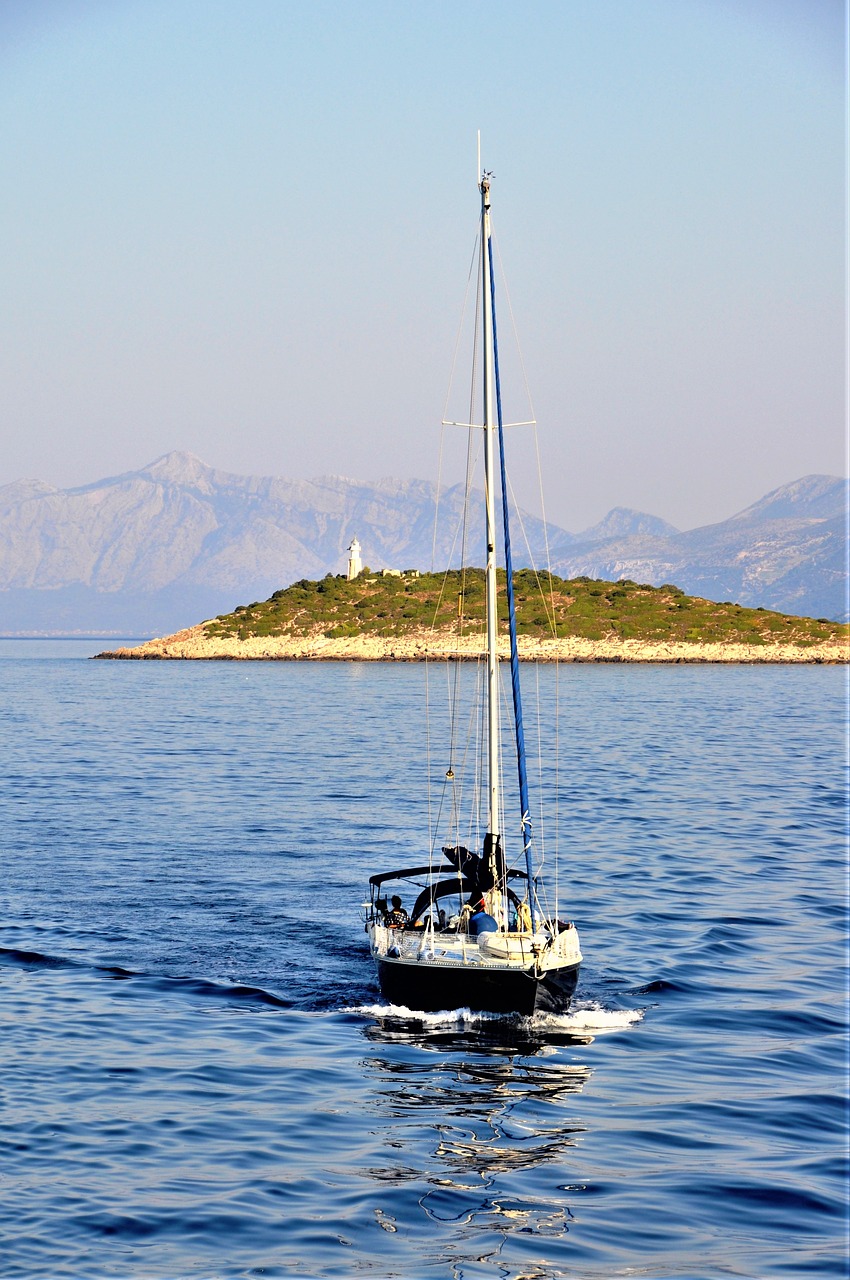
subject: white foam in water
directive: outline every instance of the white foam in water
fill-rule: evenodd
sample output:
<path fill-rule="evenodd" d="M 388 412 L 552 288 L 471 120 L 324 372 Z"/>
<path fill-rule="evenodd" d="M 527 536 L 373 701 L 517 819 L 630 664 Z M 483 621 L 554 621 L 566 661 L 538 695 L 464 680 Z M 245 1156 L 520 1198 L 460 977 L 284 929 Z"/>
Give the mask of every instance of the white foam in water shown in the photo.
<path fill-rule="evenodd" d="M 642 1020 L 644 1011 L 635 1009 L 606 1009 L 596 1001 L 578 1002 L 568 1013 L 561 1015 L 538 1014 L 532 1020 L 535 1025 L 548 1025 L 564 1029 L 597 1035 L 622 1030 Z"/>
<path fill-rule="evenodd" d="M 632 1009 L 611 1010 L 594 1001 L 587 1001 L 575 1004 L 568 1013 L 559 1015 L 542 1013 L 523 1020 L 535 1028 L 598 1035 L 622 1030 L 642 1019 L 644 1011 Z M 464 1027 L 499 1021 L 515 1016 L 473 1011 L 467 1008 L 429 1013 L 397 1005 L 375 1004 L 348 1008 L 344 1011 L 383 1020 L 414 1021 L 420 1024 L 433 1027 L 445 1026 Z"/>
<path fill-rule="evenodd" d="M 485 1022 L 501 1020 L 505 1015 L 481 1012 L 474 1012 L 468 1008 L 435 1012 L 427 1012 L 411 1009 L 405 1006 L 388 1004 L 376 1004 L 364 1006 L 354 1006 L 344 1011 L 381 1019 L 389 1019 L 401 1021 L 414 1021 L 421 1024 L 435 1027 L 440 1026 L 470 1026 Z"/>

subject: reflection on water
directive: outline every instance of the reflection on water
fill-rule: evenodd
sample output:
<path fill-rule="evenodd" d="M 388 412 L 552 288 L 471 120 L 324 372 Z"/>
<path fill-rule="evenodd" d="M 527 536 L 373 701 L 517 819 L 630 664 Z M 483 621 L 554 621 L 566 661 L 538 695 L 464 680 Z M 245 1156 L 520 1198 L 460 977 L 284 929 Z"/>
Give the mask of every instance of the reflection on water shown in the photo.
<path fill-rule="evenodd" d="M 845 674 L 838 670 L 572 668 L 562 673 L 571 729 L 563 737 L 572 907 L 586 952 L 579 998 L 565 1017 L 527 1021 L 458 1015 L 418 1017 L 381 1004 L 357 908 L 369 875 L 427 830 L 426 802 L 408 784 L 421 771 L 421 673 L 414 669 L 298 664 L 132 664 L 0 661 L 2 984 L 2 1274 L 5 1280 L 175 1280 L 175 1276 L 406 1280 L 609 1280 L 614 1276 L 846 1280 L 846 1041 Z M 399 767 L 387 782 L 387 742 Z M 554 672 L 540 671 L 553 699 Z"/>
<path fill-rule="evenodd" d="M 528 1019 L 521 1018 L 513 1019 L 499 1016 L 473 1015 L 469 1024 L 440 1022 L 429 1023 L 416 1017 L 380 1014 L 378 1025 L 366 1029 L 366 1036 L 385 1043 L 414 1043 L 435 1048 L 507 1051 L 518 1053 L 534 1053 L 545 1046 L 564 1045 L 590 1045 L 594 1037 L 587 1030 L 569 1028 L 557 1025 L 538 1024 Z"/>
<path fill-rule="evenodd" d="M 370 1100 L 374 1113 L 393 1128 L 395 1141 L 385 1164 L 367 1171 L 384 1190 L 389 1182 L 417 1189 L 416 1206 L 430 1227 L 448 1274 L 467 1274 L 465 1266 L 497 1259 L 508 1237 L 520 1232 L 552 1238 L 566 1235 L 572 1215 L 560 1176 L 586 1127 L 572 1104 L 592 1076 L 587 1063 L 567 1059 L 568 1046 L 587 1045 L 593 1038 L 585 1034 L 569 1036 L 563 1028 L 538 1028 L 526 1020 L 484 1019 L 469 1025 L 431 1025 L 415 1019 L 386 1017 L 363 1028 L 365 1038 L 375 1049 L 362 1060 L 364 1073 L 375 1078 Z M 541 1200 L 540 1179 L 529 1176 L 546 1164 L 560 1165 L 552 1199 Z M 379 1225 L 394 1231 L 396 1224 L 385 1217 Z"/>

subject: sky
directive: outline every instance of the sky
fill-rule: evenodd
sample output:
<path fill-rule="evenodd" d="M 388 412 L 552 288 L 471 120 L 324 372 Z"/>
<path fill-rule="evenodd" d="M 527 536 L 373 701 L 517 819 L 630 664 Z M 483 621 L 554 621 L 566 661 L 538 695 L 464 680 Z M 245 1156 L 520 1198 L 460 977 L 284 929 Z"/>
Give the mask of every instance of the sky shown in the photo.
<path fill-rule="evenodd" d="M 518 499 L 534 510 L 538 455 L 549 519 L 574 532 L 597 522 L 613 506 L 635 507 L 687 529 L 726 518 L 776 487 L 811 473 L 845 474 L 845 74 L 847 11 L 841 0 L 251 0 L 5 0 L 0 7 L 0 404 L 0 484 L 33 477 L 64 489 L 140 468 L 170 450 L 189 450 L 214 467 L 246 475 L 437 478 L 447 395 L 479 211 L 476 134 L 492 178 L 493 226 L 506 284 L 499 283 L 500 329 L 509 336 L 513 320 L 538 428 L 508 433 Z M 504 392 L 509 420 L 530 415 L 522 378 Z M 457 428 L 446 457 L 455 466 Z"/>

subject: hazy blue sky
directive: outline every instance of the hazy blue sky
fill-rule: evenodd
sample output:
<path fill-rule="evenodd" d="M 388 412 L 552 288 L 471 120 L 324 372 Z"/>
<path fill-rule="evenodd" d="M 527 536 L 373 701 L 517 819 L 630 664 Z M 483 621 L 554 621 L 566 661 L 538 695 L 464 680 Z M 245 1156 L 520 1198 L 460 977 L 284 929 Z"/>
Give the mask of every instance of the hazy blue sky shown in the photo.
<path fill-rule="evenodd" d="M 726 517 L 776 486 L 811 472 L 844 473 L 844 83 L 846 15 L 843 0 L 426 0 L 238 0 L 4 0 L 0 7 L 0 234 L 3 302 L 1 483 L 34 476 L 64 488 L 139 467 L 171 449 L 188 449 L 221 469 L 262 474 L 436 477 L 439 431 L 477 219 L 475 133 L 482 129 L 484 165 L 493 170 L 494 223 L 538 420 L 549 517 L 574 531 L 600 519 L 611 505 L 636 506 L 686 528 Z"/>

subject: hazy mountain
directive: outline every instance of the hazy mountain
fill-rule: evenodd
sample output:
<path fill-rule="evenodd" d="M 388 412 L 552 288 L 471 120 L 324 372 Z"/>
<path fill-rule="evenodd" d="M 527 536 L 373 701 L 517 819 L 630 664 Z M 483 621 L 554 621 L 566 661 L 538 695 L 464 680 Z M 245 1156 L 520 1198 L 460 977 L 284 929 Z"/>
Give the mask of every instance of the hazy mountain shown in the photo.
<path fill-rule="evenodd" d="M 657 533 L 637 531 L 598 540 L 582 534 L 553 565 L 558 574 L 615 579 L 625 577 L 659 586 L 666 581 L 675 583 L 691 594 L 794 613 L 840 620 L 848 620 L 848 576 L 846 527 L 848 504 L 848 480 L 814 474 L 773 491 L 756 503 L 723 522 L 684 532 Z"/>
<path fill-rule="evenodd" d="M 574 541 L 584 544 L 642 535 L 650 537 L 674 536 L 680 532 L 676 528 L 659 518 L 628 508 L 616 507 L 607 514 L 602 521 L 574 537 Z"/>
<path fill-rule="evenodd" d="M 0 633 L 93 631 L 132 634 L 165 633 L 267 595 L 297 579 L 345 571 L 347 546 L 356 533 L 370 567 L 437 567 L 459 562 L 463 496 L 461 485 L 440 494 L 440 538 L 433 548 L 435 487 L 427 482 L 385 479 L 370 484 L 335 476 L 308 481 L 234 475 L 211 468 L 189 453 L 171 453 L 139 471 L 60 491 L 36 480 L 23 480 L 0 488 Z M 844 525 L 848 482 L 815 475 L 785 486 L 723 523 L 683 533 L 652 515 L 617 507 L 594 527 L 576 535 L 524 514 L 513 530 L 516 563 L 543 562 L 547 532 L 553 567 L 558 573 L 676 583 L 691 593 L 821 616 L 844 617 L 846 580 Z M 483 522 L 477 510 L 467 529 L 467 563 L 483 563 Z"/>
<path fill-rule="evenodd" d="M 301 577 L 317 577 L 346 570 L 348 544 L 357 533 L 370 567 L 432 567 L 435 486 L 418 480 L 364 483 L 340 477 L 301 481 L 235 475 L 210 468 L 189 453 L 171 453 L 140 470 L 69 490 L 58 490 L 37 481 L 20 481 L 0 489 L 0 633 L 27 631 L 116 631 L 128 634 L 169 631 L 258 598 Z M 441 566 L 459 553 L 464 491 L 460 485 L 440 495 L 442 535 L 436 546 L 434 563 Z M 483 519 L 476 513 L 467 530 L 468 560 L 481 560 Z M 535 556 L 545 545 L 543 524 L 531 516 L 523 521 Z M 556 530 L 559 545 L 570 537 Z"/>

